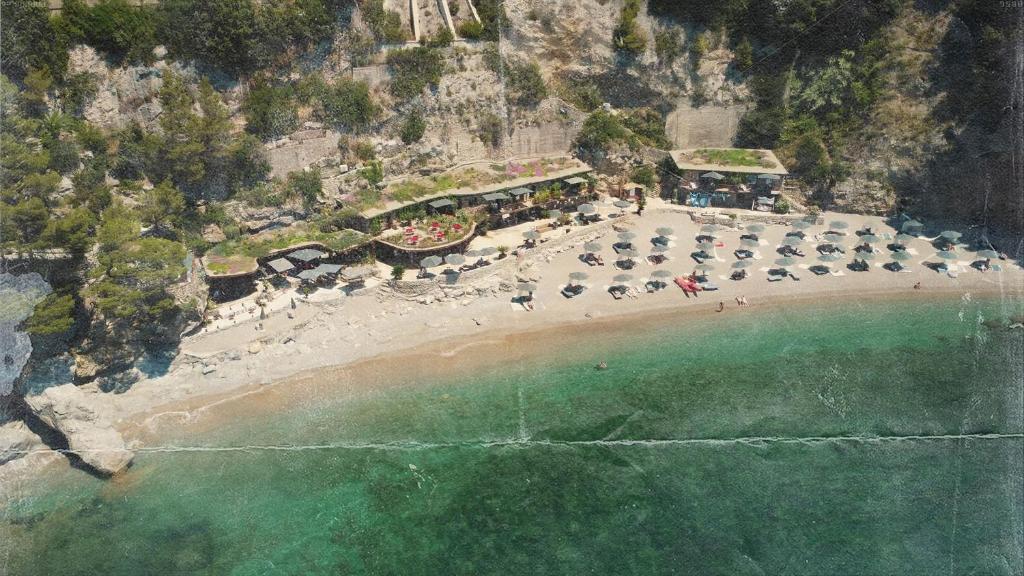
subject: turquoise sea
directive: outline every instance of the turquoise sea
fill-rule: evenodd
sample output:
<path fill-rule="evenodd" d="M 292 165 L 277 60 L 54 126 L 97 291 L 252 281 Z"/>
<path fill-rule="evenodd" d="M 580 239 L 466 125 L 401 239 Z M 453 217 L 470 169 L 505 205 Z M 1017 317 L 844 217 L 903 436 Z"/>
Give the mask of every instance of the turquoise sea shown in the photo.
<path fill-rule="evenodd" d="M 392 386 L 363 386 L 332 392 L 331 382 L 320 382 L 283 407 L 234 417 L 200 433 L 188 429 L 167 435 L 168 450 L 142 452 L 125 478 L 106 483 L 74 470 L 56 470 L 20 489 L 0 513 L 0 573 L 19 575 L 267 574 L 494 575 L 608 574 L 1017 575 L 1024 573 L 1024 421 L 1024 330 L 1007 329 L 1004 320 L 1023 313 L 1019 300 L 949 298 L 833 301 L 687 317 L 686 313 L 595 330 L 567 330 L 534 336 L 545 342 L 528 355 L 495 347 L 468 348 L 456 354 L 476 355 L 471 370 L 448 369 L 449 361 Z"/>

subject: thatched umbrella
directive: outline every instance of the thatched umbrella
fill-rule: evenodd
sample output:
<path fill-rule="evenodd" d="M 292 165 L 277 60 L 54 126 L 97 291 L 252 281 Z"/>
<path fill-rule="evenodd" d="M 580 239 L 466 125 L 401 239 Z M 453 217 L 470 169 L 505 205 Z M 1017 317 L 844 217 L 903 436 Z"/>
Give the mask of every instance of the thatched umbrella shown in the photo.
<path fill-rule="evenodd" d="M 603 247 L 601 244 L 595 241 L 593 241 L 584 243 L 584 250 L 588 253 L 593 253 L 601 251 Z"/>
<path fill-rule="evenodd" d="M 588 203 L 578 205 L 577 210 L 578 212 L 586 215 L 595 213 L 597 210 L 595 206 Z"/>
<path fill-rule="evenodd" d="M 849 224 L 844 221 L 837 220 L 829 222 L 829 229 L 838 231 L 845 230 L 849 228 Z"/>
<path fill-rule="evenodd" d="M 664 237 L 668 237 L 674 234 L 674 229 L 667 227 L 658 227 L 655 231 L 659 236 Z"/>

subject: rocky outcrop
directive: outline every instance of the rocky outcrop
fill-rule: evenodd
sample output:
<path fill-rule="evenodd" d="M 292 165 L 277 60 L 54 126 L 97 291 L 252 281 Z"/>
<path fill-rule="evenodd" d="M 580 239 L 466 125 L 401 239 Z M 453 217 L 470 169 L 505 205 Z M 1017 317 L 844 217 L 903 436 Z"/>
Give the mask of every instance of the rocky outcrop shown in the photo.
<path fill-rule="evenodd" d="M 65 437 L 70 451 L 79 457 L 88 466 L 103 475 L 113 475 L 124 471 L 130 464 L 134 455 L 127 447 L 121 435 L 112 427 L 110 417 L 104 406 L 105 398 L 96 388 L 78 387 L 70 384 L 45 389 L 41 394 L 25 397 L 26 403 L 41 421 Z"/>
<path fill-rule="evenodd" d="M 47 449 L 41 439 L 22 422 L 16 421 L 0 425 L 0 466 L 34 451 Z"/>

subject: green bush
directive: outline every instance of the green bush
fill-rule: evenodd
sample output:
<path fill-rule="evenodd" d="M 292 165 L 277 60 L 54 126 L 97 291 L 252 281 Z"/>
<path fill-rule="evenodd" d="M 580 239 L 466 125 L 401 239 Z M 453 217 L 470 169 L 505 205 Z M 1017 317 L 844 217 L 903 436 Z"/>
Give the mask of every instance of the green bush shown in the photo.
<path fill-rule="evenodd" d="M 281 137 L 294 131 L 299 125 L 298 112 L 293 89 L 288 86 L 274 86 L 264 79 L 259 79 L 253 83 L 242 105 L 242 110 L 246 117 L 246 130 L 264 140 Z"/>
<path fill-rule="evenodd" d="M 445 65 L 440 52 L 436 48 L 416 47 L 416 48 L 396 50 L 389 53 L 387 57 L 387 63 L 391 70 L 392 76 L 389 89 L 394 97 L 404 100 L 420 95 L 426 87 L 436 87 L 442 77 Z"/>
<path fill-rule="evenodd" d="M 791 211 L 791 207 L 787 200 L 781 199 L 775 202 L 773 210 L 775 213 L 782 214 L 787 214 Z"/>
<path fill-rule="evenodd" d="M 336 127 L 357 131 L 364 129 L 372 123 L 380 112 L 379 107 L 373 100 L 366 83 L 345 78 L 341 78 L 332 86 L 328 88 L 321 103 L 321 118 Z"/>
<path fill-rule="evenodd" d="M 635 21 L 640 9 L 641 4 L 640 0 L 625 0 L 620 16 L 619 22 L 613 33 L 613 43 L 617 49 L 633 55 L 641 53 L 645 50 L 647 41 L 646 35 L 637 25 Z"/>
<path fill-rule="evenodd" d="M 320 170 L 317 168 L 310 170 L 305 170 L 290 172 L 287 177 L 287 186 L 290 194 L 295 195 L 301 198 L 304 206 L 308 209 L 316 205 L 322 192 L 322 178 Z"/>
<path fill-rule="evenodd" d="M 506 69 L 508 84 L 514 93 L 515 100 L 520 104 L 527 106 L 535 106 L 547 97 L 547 89 L 541 74 L 540 66 L 537 62 L 511 61 L 507 63 Z"/>
<path fill-rule="evenodd" d="M 416 109 L 406 116 L 402 125 L 401 132 L 401 139 L 406 144 L 410 144 L 419 141 L 422 137 L 426 128 L 426 124 L 421 113 Z"/>
<path fill-rule="evenodd" d="M 613 143 L 626 141 L 630 136 L 629 132 L 618 118 L 602 109 L 598 109 L 589 115 L 577 136 L 576 144 L 585 150 L 592 152 L 607 150 Z"/>
<path fill-rule="evenodd" d="M 483 36 L 485 31 L 482 24 L 474 20 L 465 20 L 459 24 L 457 30 L 459 36 L 466 39 L 477 40 L 481 39 Z"/>
<path fill-rule="evenodd" d="M 28 333 L 38 336 L 49 336 L 66 333 L 74 326 L 75 301 L 72 295 L 53 292 L 48 295 L 35 306 L 32 316 L 26 321 L 25 328 Z"/>
<path fill-rule="evenodd" d="M 87 6 L 83 0 L 64 0 L 62 14 L 76 38 L 117 59 L 138 63 L 148 63 L 153 61 L 153 50 L 156 45 L 156 14 L 153 9 L 129 4 L 128 0 L 101 0 L 91 7 Z"/>
<path fill-rule="evenodd" d="M 402 27 L 400 14 L 384 9 L 383 0 L 360 0 L 360 7 L 363 19 L 378 42 L 393 43 L 404 41 L 405 37 Z"/>

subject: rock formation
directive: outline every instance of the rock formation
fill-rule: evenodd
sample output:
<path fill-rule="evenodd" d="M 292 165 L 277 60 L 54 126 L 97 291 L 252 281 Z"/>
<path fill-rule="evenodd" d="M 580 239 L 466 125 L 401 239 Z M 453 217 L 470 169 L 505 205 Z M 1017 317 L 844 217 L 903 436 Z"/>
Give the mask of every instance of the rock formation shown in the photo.
<path fill-rule="evenodd" d="M 121 435 L 110 424 L 110 419 L 105 407 L 106 398 L 97 389 L 68 384 L 46 389 L 41 394 L 25 397 L 26 402 L 33 412 L 46 424 L 63 435 L 67 440 L 70 451 L 80 457 L 83 462 L 99 473 L 106 475 L 114 475 L 126 469 L 130 464 L 134 455 L 127 447 Z"/>

